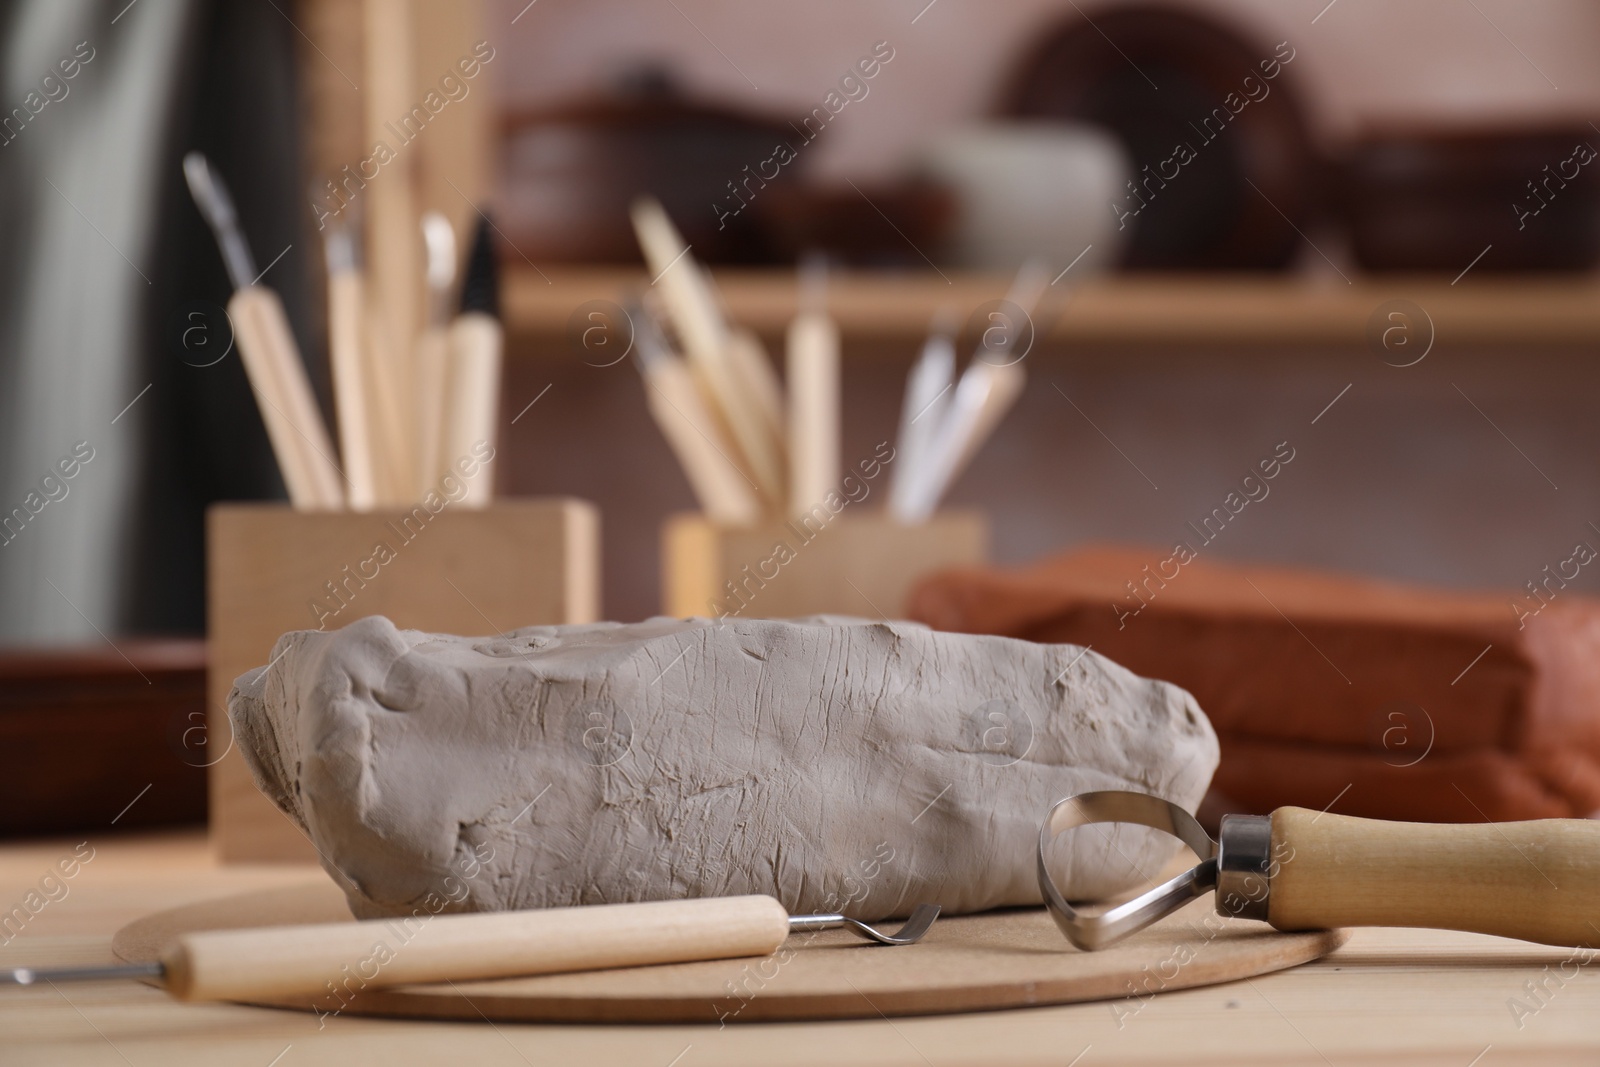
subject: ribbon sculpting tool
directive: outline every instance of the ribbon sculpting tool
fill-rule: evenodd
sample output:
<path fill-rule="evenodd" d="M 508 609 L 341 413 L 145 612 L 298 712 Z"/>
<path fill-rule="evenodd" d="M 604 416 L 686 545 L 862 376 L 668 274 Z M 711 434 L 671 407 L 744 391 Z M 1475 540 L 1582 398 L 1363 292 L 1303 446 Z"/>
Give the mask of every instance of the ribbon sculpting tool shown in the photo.
<path fill-rule="evenodd" d="M 1130 791 L 1095 791 L 1070 796 L 1051 807 L 1039 832 L 1037 878 L 1048 910 L 1067 939 L 1079 949 L 1098 951 L 1143 929 L 1213 890 L 1218 914 L 1266 922 L 1283 931 L 1369 926 L 1433 928 L 1483 933 L 1560 946 L 1590 945 L 1600 941 L 1600 822 L 1582 819 L 1553 819 L 1503 823 L 1449 824 L 1387 822 L 1284 806 L 1268 816 L 1224 815 L 1214 841 L 1188 811 L 1164 799 Z M 1061 833 L 1101 822 L 1143 825 L 1176 836 L 1197 856 L 1199 864 L 1138 897 L 1097 914 L 1085 913 L 1067 901 L 1051 872 L 1047 849 Z"/>

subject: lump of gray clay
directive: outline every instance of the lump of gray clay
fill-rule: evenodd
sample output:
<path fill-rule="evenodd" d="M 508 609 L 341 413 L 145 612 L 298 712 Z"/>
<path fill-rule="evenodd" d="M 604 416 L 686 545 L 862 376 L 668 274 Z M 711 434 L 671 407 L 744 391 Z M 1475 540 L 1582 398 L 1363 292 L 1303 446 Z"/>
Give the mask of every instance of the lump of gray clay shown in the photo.
<path fill-rule="evenodd" d="M 1040 822 L 1052 802 L 1083 789 L 1132 789 L 1156 794 L 1194 810 L 1218 762 L 1216 735 L 1190 695 L 1076 646 L 937 632 L 910 623 L 849 620 L 673 620 L 529 628 L 488 639 L 400 631 L 384 617 L 369 617 L 334 632 L 292 632 L 279 639 L 271 664 L 238 678 L 228 703 L 237 738 L 260 788 L 306 831 L 359 917 L 395 916 L 442 898 L 450 910 L 493 910 L 756 893 L 774 894 L 792 912 L 842 911 L 868 921 L 905 914 L 919 902 L 938 902 L 951 914 L 1039 902 L 1033 860 Z M 1060 841 L 1052 862 L 1069 897 L 1097 899 L 1156 875 L 1173 851 L 1172 841 L 1135 828 L 1087 827 Z"/>

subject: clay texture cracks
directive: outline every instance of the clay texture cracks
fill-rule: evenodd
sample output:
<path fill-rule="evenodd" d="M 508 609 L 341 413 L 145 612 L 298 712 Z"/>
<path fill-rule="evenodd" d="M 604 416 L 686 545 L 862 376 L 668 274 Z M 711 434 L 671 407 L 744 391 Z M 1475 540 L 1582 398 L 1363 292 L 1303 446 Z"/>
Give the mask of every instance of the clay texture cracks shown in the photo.
<path fill-rule="evenodd" d="M 470 856 L 488 857 L 460 906 L 482 910 L 767 892 L 795 911 L 843 911 L 870 920 L 905 914 L 918 901 L 936 901 L 954 913 L 1038 902 L 1032 859 L 1040 819 L 1055 800 L 1086 788 L 1147 790 L 1193 809 L 1217 764 L 1217 743 L 1207 720 L 1184 690 L 1137 676 L 1077 646 L 935 632 L 913 624 L 839 620 L 671 620 L 526 629 L 493 639 L 404 632 L 376 616 L 335 631 L 285 634 L 271 666 L 241 676 L 228 702 L 242 749 L 262 790 L 305 828 L 361 917 L 404 913 Z M 1090 827 L 1063 838 L 1053 859 L 1068 893 L 1090 899 L 1128 888 L 1169 858 L 1171 844 L 1130 830 Z"/>

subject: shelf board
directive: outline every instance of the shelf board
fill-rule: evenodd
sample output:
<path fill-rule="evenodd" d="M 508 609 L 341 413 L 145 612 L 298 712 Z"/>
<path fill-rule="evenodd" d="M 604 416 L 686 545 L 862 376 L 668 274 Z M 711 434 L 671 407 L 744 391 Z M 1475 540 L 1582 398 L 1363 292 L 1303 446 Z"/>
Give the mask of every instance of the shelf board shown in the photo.
<path fill-rule="evenodd" d="M 1397 298 L 1409 299 L 1426 311 L 1439 339 L 1453 344 L 1558 346 L 1600 343 L 1600 283 L 1592 274 L 1465 278 L 1454 284 L 1442 276 L 1358 276 L 1351 282 L 1287 275 L 1132 275 L 1105 276 L 1075 289 L 1045 333 L 1050 342 L 1110 345 L 1363 345 L 1380 305 Z M 848 339 L 908 339 L 923 336 L 935 311 L 947 305 L 964 315 L 1004 295 L 1011 278 L 993 273 L 835 272 L 829 284 L 830 309 Z M 649 286 L 643 270 L 596 267 L 552 268 L 543 272 L 522 265 L 507 270 L 504 305 L 509 332 L 519 339 L 536 340 L 562 336 L 579 305 L 592 300 L 619 301 L 626 292 Z M 796 310 L 796 273 L 783 269 L 728 268 L 713 272 L 733 318 L 763 335 L 779 335 Z"/>

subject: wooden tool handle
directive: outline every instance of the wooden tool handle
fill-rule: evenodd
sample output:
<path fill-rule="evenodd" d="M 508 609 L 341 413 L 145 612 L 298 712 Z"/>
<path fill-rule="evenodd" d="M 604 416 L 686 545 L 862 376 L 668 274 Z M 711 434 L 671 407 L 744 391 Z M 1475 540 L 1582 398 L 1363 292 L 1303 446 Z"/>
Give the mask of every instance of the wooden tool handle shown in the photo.
<path fill-rule="evenodd" d="M 659 359 L 646 370 L 647 400 L 652 414 L 677 457 L 704 511 L 714 522 L 735 526 L 753 525 L 761 515 L 755 489 L 728 454 L 734 449 L 723 429 L 710 414 L 688 368 L 675 357 Z"/>
<path fill-rule="evenodd" d="M 788 419 L 789 513 L 796 519 L 805 517 L 838 488 L 840 475 L 840 337 L 836 324 L 824 314 L 804 313 L 793 319 L 788 330 L 786 359 L 790 406 Z"/>
<path fill-rule="evenodd" d="M 445 457 L 444 439 L 449 389 L 450 335 L 448 328 L 429 328 L 416 338 L 412 422 L 417 434 L 416 481 L 425 491 L 438 488 L 442 476 L 451 461 L 459 456 Z"/>
<path fill-rule="evenodd" d="M 379 506 L 396 507 L 415 504 L 425 492 L 415 477 L 416 464 L 411 433 L 409 372 L 392 337 L 391 326 L 372 297 L 371 289 L 364 286 L 366 339 L 363 355 L 370 390 L 371 422 L 375 429 L 376 443 L 374 454 Z"/>
<path fill-rule="evenodd" d="M 334 459 L 335 452 L 278 295 L 270 289 L 254 285 L 235 290 L 227 309 L 249 379 L 293 505 L 299 510 L 340 510 L 344 505 L 342 480 Z"/>
<path fill-rule="evenodd" d="M 348 503 L 353 511 L 371 511 L 377 498 L 369 397 L 370 392 L 363 348 L 364 293 L 360 276 L 352 270 L 330 273 L 328 285 L 329 354 L 333 379 L 341 455 L 348 484 Z"/>
<path fill-rule="evenodd" d="M 455 466 L 483 444 L 496 445 L 502 366 L 502 325 L 492 316 L 479 312 L 468 312 L 458 317 L 449 330 L 449 370 L 437 479 L 445 472 L 454 473 Z M 485 507 L 493 497 L 494 468 L 488 465 L 468 482 L 463 504 L 469 507 Z"/>
<path fill-rule="evenodd" d="M 411 918 L 194 933 L 181 936 L 163 959 L 168 990 L 181 1000 L 243 1000 L 336 994 L 346 997 L 364 989 L 415 983 L 483 979 L 771 954 L 784 942 L 789 930 L 787 911 L 771 896 L 745 896 L 508 912 L 430 916 L 425 912 Z"/>
<path fill-rule="evenodd" d="M 1431 824 L 1388 822 L 1348 817 L 1288 807 L 1272 813 L 1273 866 L 1268 901 L 1269 922 L 1282 931 L 1353 926 L 1427 927 L 1485 933 L 1562 946 L 1600 946 L 1600 822 L 1568 819 L 1484 824 Z"/>

